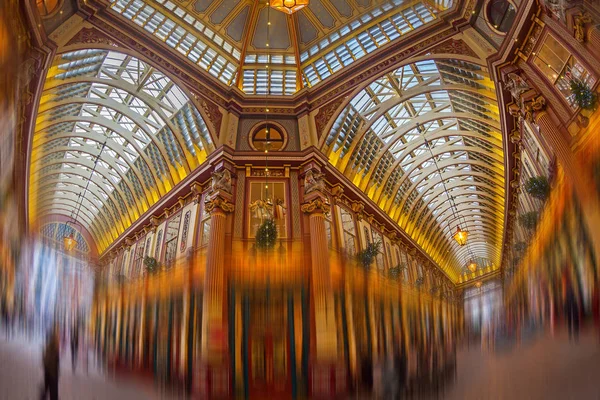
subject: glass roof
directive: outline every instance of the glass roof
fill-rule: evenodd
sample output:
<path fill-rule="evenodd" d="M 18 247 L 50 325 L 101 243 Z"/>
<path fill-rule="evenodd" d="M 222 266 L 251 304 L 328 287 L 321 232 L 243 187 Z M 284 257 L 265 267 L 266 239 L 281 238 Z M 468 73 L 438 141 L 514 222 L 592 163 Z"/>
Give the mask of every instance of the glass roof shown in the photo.
<path fill-rule="evenodd" d="M 96 241 L 100 253 L 107 247 L 161 197 L 205 160 L 214 149 L 213 141 L 204 120 L 185 92 L 159 71 L 134 57 L 113 51 L 101 50 L 80 50 L 57 56 L 47 76 L 36 123 L 31 160 L 30 193 L 30 214 L 32 220 L 50 214 L 62 214 L 75 219 L 89 230 Z"/>
<path fill-rule="evenodd" d="M 370 53 L 439 18 L 440 13 L 453 7 L 453 0 L 432 0 L 410 1 L 405 0 L 363 1 L 359 4 L 337 0 L 325 0 L 315 1 L 294 15 L 289 16 L 269 8 L 268 3 L 251 0 L 232 1 L 216 0 L 205 6 L 199 2 L 178 3 L 170 0 L 108 0 L 110 10 L 136 25 L 142 30 L 201 68 L 226 85 L 236 86 L 249 95 L 292 95 L 303 87 L 311 87 Z"/>
<path fill-rule="evenodd" d="M 455 59 L 430 59 L 405 65 L 373 82 L 351 99 L 335 121 L 323 145 L 323 151 L 328 155 L 330 162 L 347 176 L 398 223 L 432 258 L 452 279 L 457 280 L 471 258 L 487 259 L 499 266 L 504 214 L 504 162 L 498 110 L 494 87 L 484 67 Z M 470 232 L 468 246 L 461 247 L 451 238 L 458 225 Z"/>

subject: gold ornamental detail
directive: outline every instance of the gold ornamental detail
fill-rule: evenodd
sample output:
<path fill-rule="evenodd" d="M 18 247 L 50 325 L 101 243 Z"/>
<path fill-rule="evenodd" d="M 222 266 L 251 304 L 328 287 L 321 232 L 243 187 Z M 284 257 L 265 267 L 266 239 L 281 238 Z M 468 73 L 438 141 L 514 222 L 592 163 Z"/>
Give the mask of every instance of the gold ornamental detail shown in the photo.
<path fill-rule="evenodd" d="M 328 204 L 320 198 L 317 198 L 301 205 L 301 211 L 308 214 L 312 213 L 316 211 L 318 212 L 329 213 L 330 211 L 330 205 Z"/>
<path fill-rule="evenodd" d="M 226 213 L 230 213 L 234 211 L 234 205 L 225 199 L 218 197 L 216 197 L 205 201 L 205 210 L 210 213 L 216 210 L 221 210 Z"/>

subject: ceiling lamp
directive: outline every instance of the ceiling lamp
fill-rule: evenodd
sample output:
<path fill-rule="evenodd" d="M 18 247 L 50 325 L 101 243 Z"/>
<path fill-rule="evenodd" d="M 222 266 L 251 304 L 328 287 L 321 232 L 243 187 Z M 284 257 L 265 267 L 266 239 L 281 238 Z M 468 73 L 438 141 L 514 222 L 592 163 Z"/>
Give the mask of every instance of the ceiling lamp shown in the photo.
<path fill-rule="evenodd" d="M 460 226 L 457 226 L 457 230 L 453 236 L 454 240 L 461 246 L 462 246 L 466 245 L 468 236 L 468 231 L 462 230 L 461 231 Z"/>
<path fill-rule="evenodd" d="M 472 259 L 468 265 L 468 268 L 471 272 L 475 272 L 477 269 L 477 265 Z"/>
<path fill-rule="evenodd" d="M 309 4 L 310 0 L 270 0 L 270 7 L 290 15 L 296 12 L 305 7 Z"/>
<path fill-rule="evenodd" d="M 63 242 L 65 250 L 69 252 L 73 250 L 77 244 L 77 242 L 74 237 L 74 233 L 72 231 L 71 233 L 63 238 Z"/>
<path fill-rule="evenodd" d="M 476 281 L 478 282 L 474 282 L 476 283 L 474 284 L 476 288 L 481 288 L 482 284 L 482 282 L 480 281 Z"/>

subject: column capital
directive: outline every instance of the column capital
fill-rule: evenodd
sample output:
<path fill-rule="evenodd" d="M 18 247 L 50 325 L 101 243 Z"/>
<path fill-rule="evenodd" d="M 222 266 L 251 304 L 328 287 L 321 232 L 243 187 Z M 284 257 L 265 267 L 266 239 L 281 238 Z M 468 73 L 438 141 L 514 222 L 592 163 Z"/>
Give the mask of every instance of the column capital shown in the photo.
<path fill-rule="evenodd" d="M 524 101 L 523 110 L 524 116 L 527 121 L 531 123 L 537 123 L 537 119 L 546 111 L 546 99 L 541 95 L 537 94 L 529 100 Z"/>
<path fill-rule="evenodd" d="M 215 193 L 205 200 L 205 210 L 210 213 L 216 212 L 220 211 L 226 213 L 230 213 L 234 211 L 234 206 L 230 199 L 225 196 L 221 193 Z"/>
<path fill-rule="evenodd" d="M 316 213 L 320 212 L 325 213 L 330 213 L 330 206 L 323 197 L 318 196 L 306 202 L 301 205 L 301 211 L 308 214 Z"/>
<path fill-rule="evenodd" d="M 339 184 L 336 184 L 336 185 L 332 187 L 331 192 L 332 195 L 336 201 L 339 201 L 341 198 L 343 194 L 344 190 L 343 186 Z"/>

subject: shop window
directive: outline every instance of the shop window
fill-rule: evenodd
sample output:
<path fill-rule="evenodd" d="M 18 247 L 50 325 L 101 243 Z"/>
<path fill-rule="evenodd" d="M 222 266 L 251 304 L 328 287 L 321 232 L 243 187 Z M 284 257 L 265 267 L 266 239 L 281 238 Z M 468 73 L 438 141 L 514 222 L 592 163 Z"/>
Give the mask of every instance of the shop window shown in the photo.
<path fill-rule="evenodd" d="M 205 212 L 202 217 L 202 220 L 200 224 L 200 236 L 201 234 L 200 241 L 200 245 L 201 247 L 206 246 L 208 245 L 211 225 L 211 221 L 210 214 Z"/>
<path fill-rule="evenodd" d="M 142 273 L 144 253 L 145 246 L 144 245 L 144 241 L 142 240 L 138 242 L 138 243 L 135 250 L 134 257 L 133 266 L 131 272 L 132 276 L 136 276 Z"/>
<path fill-rule="evenodd" d="M 491 26 L 497 31 L 505 33 L 510 29 L 514 22 L 516 11 L 514 6 L 508 0 L 491 0 L 488 4 L 486 17 Z"/>
<path fill-rule="evenodd" d="M 570 84 L 572 80 L 581 80 L 591 87 L 595 84 L 595 79 L 575 57 L 561 44 L 552 35 L 547 35 L 542 44 L 539 50 L 534 57 L 534 63 L 546 78 L 550 81 L 566 100 L 573 109 L 578 108 L 574 101 L 574 97 L 570 89 Z"/>
<path fill-rule="evenodd" d="M 356 252 L 356 232 L 353 218 L 351 213 L 343 208 L 340 208 L 340 213 L 341 217 L 343 234 L 344 246 L 345 250 L 348 255 L 354 255 Z"/>
<path fill-rule="evenodd" d="M 385 251 L 383 243 L 383 238 L 382 234 L 374 230 L 373 231 L 373 239 L 375 243 L 380 243 L 380 250 L 376 257 L 376 265 L 379 270 L 384 270 L 385 268 L 385 264 L 384 253 Z"/>
<path fill-rule="evenodd" d="M 163 230 L 160 230 L 158 233 L 155 246 L 155 250 L 154 257 L 156 260 L 160 260 L 162 244 L 163 234 Z"/>
<path fill-rule="evenodd" d="M 182 233 L 182 237 L 180 247 L 180 252 L 184 252 L 186 250 L 187 246 L 189 228 L 190 224 L 191 212 L 189 209 L 185 214 L 184 219 Z"/>
<path fill-rule="evenodd" d="M 181 219 L 181 213 L 172 218 L 167 224 L 167 228 L 165 238 L 165 264 L 167 265 L 173 262 L 175 259 L 177 251 L 177 242 L 179 230 Z"/>

